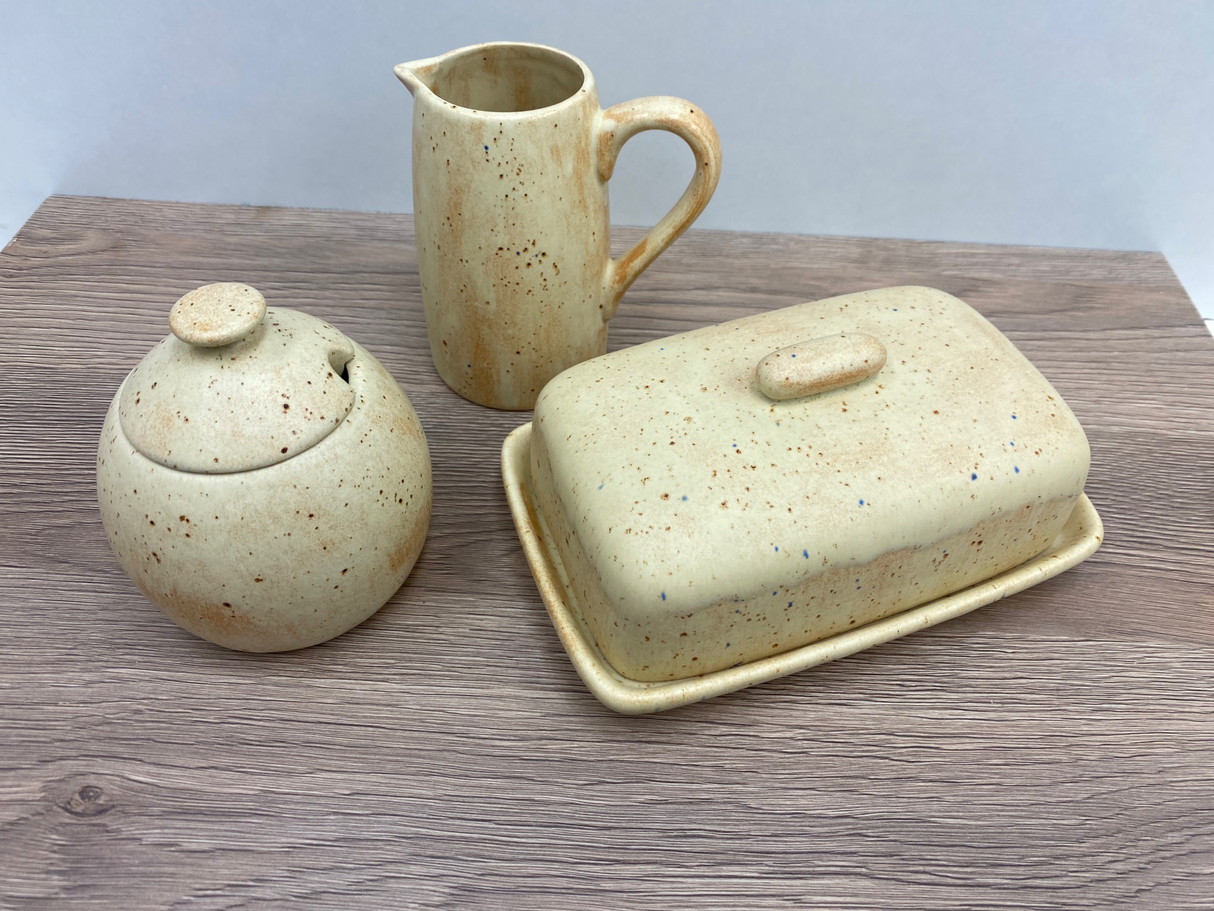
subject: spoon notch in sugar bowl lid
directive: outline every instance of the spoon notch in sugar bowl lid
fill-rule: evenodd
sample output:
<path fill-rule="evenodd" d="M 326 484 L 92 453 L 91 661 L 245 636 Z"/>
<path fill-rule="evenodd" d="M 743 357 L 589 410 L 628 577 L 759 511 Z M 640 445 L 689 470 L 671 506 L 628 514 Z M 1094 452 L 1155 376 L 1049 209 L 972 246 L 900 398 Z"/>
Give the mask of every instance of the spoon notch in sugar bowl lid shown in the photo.
<path fill-rule="evenodd" d="M 173 334 L 154 348 L 129 377 L 120 396 L 119 415 L 124 434 L 142 454 L 161 465 L 183 471 L 209 473 L 244 471 L 276 464 L 314 446 L 343 421 L 355 403 L 354 391 L 341 375 L 355 351 L 348 339 L 322 320 L 294 310 L 268 308 L 260 292 L 245 284 L 227 282 L 207 285 L 185 295 L 173 307 L 168 321 Z"/>

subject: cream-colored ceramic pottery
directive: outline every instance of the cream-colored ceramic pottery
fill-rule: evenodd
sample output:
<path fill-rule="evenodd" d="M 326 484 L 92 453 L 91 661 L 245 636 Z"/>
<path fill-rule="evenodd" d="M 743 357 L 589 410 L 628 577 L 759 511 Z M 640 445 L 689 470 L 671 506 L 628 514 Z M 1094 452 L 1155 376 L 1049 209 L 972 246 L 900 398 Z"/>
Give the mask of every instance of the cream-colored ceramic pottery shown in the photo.
<path fill-rule="evenodd" d="M 534 44 L 488 43 L 397 66 L 395 72 L 414 97 L 412 158 L 415 228 L 424 307 L 433 358 L 439 374 L 454 391 L 477 403 L 503 409 L 531 409 L 542 387 L 560 371 L 606 351 L 607 326 L 628 286 L 698 217 L 715 190 L 720 172 L 720 143 L 710 120 L 692 103 L 673 97 L 647 97 L 600 110 L 593 75 L 579 59 L 560 51 Z M 695 176 L 673 209 L 625 255 L 613 261 L 609 247 L 608 183 L 621 147 L 632 135 L 651 128 L 672 131 L 687 142 L 695 157 Z"/>
<path fill-rule="evenodd" d="M 503 471 L 514 518 L 542 593 L 575 666 L 600 699 L 622 712 L 656 711 L 792 672 L 963 613 L 1057 573 L 1094 552 L 1103 531 L 1083 492 L 1089 465 L 1087 437 L 1058 393 L 997 329 L 956 297 L 928 288 L 905 287 L 855 294 L 783 309 L 637 346 L 573 367 L 547 385 L 537 403 L 533 422 L 511 435 L 503 451 Z"/>
<path fill-rule="evenodd" d="M 428 447 L 416 414 L 395 380 L 372 355 L 322 320 L 287 308 L 268 308 L 261 294 L 247 285 L 220 282 L 181 297 L 170 313 L 170 334 L 124 380 L 106 416 L 98 453 L 98 498 L 105 530 L 118 560 L 148 599 L 182 628 L 227 648 L 259 652 L 290 650 L 316 644 L 344 632 L 374 613 L 404 582 L 421 551 L 430 518 L 432 494 Z"/>

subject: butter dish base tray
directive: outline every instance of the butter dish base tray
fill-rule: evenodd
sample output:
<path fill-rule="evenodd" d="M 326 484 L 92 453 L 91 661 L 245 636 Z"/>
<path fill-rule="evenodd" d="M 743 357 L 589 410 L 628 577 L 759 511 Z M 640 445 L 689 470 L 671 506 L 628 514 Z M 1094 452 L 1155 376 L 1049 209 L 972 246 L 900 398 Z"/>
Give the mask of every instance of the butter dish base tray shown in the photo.
<path fill-rule="evenodd" d="M 510 433 L 503 444 L 501 461 L 504 485 L 513 520 L 543 601 L 562 644 L 580 677 L 596 698 L 613 710 L 627 714 L 653 713 L 685 705 L 798 672 L 935 625 L 1036 585 L 1080 563 L 1097 549 L 1103 535 L 1102 522 L 1087 495 L 1081 495 L 1060 534 L 1044 552 L 1022 564 L 978 584 L 874 622 L 768 657 L 691 678 L 652 682 L 635 681 L 620 674 L 608 662 L 581 619 L 568 578 L 536 500 L 531 474 L 531 422 Z"/>

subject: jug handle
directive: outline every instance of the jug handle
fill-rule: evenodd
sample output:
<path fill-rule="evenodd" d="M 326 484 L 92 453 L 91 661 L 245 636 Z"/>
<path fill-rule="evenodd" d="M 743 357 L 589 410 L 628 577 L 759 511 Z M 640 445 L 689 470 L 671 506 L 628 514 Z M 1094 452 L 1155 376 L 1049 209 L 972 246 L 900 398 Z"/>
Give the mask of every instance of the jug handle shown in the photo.
<path fill-rule="evenodd" d="M 616 105 L 602 112 L 598 132 L 597 170 L 600 180 L 607 182 L 612 175 L 619 152 L 626 141 L 639 132 L 656 129 L 666 130 L 680 136 L 692 150 L 696 159 L 696 169 L 689 185 L 674 206 L 643 238 L 621 257 L 608 261 L 604 277 L 604 322 L 613 318 L 623 294 L 641 273 L 675 240 L 684 232 L 703 210 L 713 195 L 720 177 L 721 155 L 719 138 L 711 121 L 697 106 L 683 99 L 667 96 L 650 96 Z"/>

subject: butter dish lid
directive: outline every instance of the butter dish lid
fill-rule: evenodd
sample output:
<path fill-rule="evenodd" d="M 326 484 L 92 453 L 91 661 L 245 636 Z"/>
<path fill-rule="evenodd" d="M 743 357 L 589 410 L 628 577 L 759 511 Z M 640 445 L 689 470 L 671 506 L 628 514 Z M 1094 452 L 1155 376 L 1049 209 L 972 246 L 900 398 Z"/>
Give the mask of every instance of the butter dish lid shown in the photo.
<path fill-rule="evenodd" d="M 343 376 L 344 365 L 355 355 L 352 343 L 336 329 L 316 317 L 284 308 L 269 308 L 259 291 L 245 284 L 225 282 L 204 286 L 180 298 L 169 315 L 172 334 L 155 346 L 125 380 L 119 399 L 119 417 L 124 434 L 143 455 L 166 467 L 188 472 L 223 473 L 252 470 L 279 463 L 315 445 L 341 423 L 354 405 L 355 393 Z"/>
<path fill-rule="evenodd" d="M 930 288 L 902 286 L 789 307 L 647 343 L 578 364 L 551 380 L 538 398 L 533 425 L 532 470 L 550 508 L 559 508 L 609 600 L 673 611 L 744 594 L 764 580 L 781 584 L 827 566 L 868 563 L 882 553 L 936 541 L 1004 511 L 1082 490 L 1091 454 L 1077 419 L 1048 382 L 1000 331 L 958 298 Z"/>

